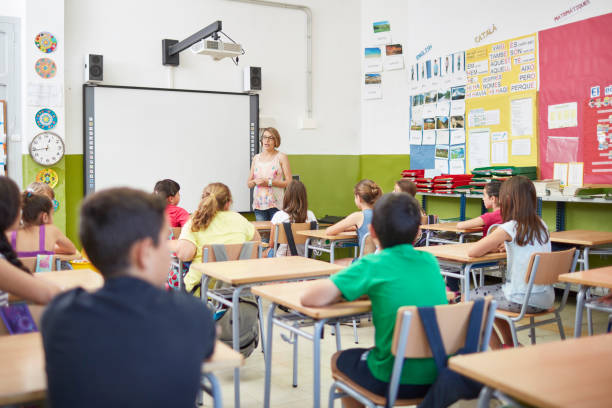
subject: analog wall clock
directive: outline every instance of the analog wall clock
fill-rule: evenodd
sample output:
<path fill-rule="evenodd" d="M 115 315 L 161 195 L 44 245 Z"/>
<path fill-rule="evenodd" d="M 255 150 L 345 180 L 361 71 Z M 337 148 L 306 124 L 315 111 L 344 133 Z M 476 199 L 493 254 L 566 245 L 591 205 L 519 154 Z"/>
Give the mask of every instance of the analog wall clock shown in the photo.
<path fill-rule="evenodd" d="M 37 163 L 43 166 L 50 166 L 59 162 L 65 153 L 65 146 L 61 137 L 55 133 L 51 132 L 42 132 L 35 136 L 29 146 L 29 152 L 33 160 Z"/>

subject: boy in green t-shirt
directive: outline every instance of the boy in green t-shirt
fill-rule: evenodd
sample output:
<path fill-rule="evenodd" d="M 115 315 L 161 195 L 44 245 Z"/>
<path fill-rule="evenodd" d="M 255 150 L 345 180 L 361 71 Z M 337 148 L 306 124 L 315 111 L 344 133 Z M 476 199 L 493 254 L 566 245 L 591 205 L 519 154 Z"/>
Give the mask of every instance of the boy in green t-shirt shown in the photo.
<path fill-rule="evenodd" d="M 419 307 L 447 304 L 445 286 L 436 258 L 429 253 L 415 250 L 412 245 L 419 229 L 421 217 L 419 205 L 415 198 L 405 193 L 391 193 L 385 195 L 375 203 L 372 222 L 369 228 L 371 236 L 378 241 L 383 249 L 380 253 L 366 256 L 330 278 L 318 281 L 301 299 L 303 306 L 319 307 L 337 302 L 342 298 L 351 301 L 367 294 L 372 303 L 373 323 L 375 327 L 375 345 L 372 349 L 354 348 L 335 353 L 331 364 L 361 386 L 379 395 L 386 395 L 394 360 L 391 347 L 397 311 L 401 307 L 410 305 Z M 428 359 L 405 359 L 401 377 L 398 398 L 416 398 L 424 396 L 437 375 L 435 361 Z"/>

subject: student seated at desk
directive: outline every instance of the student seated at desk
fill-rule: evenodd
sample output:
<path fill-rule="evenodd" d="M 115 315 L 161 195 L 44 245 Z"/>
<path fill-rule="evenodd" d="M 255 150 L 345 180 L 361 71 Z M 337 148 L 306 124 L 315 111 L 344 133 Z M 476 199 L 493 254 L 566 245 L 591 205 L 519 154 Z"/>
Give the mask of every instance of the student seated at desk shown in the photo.
<path fill-rule="evenodd" d="M 546 225 L 537 214 L 537 201 L 535 187 L 529 179 L 523 176 L 515 176 L 501 184 L 499 195 L 503 224 L 486 237 L 478 241 L 468 252 L 468 256 L 476 257 L 505 248 L 507 255 L 507 280 L 505 284 L 488 285 L 472 290 L 470 298 L 483 297 L 491 294 L 498 303 L 498 308 L 518 313 L 521 309 L 528 285 L 524 281 L 531 255 L 535 252 L 551 252 L 551 246 L 549 233 Z M 555 299 L 554 288 L 550 285 L 533 285 L 526 313 L 536 313 L 551 308 Z M 505 344 L 513 344 L 510 329 L 505 321 L 497 320 L 496 325 L 501 333 Z M 492 344 L 494 348 L 500 344 Z"/>
<path fill-rule="evenodd" d="M 22 194 L 22 215 L 23 225 L 17 230 L 11 231 L 10 236 L 11 244 L 13 248 L 17 253 L 18 257 L 35 257 L 39 255 L 68 254 L 70 255 L 79 253 L 74 244 L 64 235 L 60 229 L 53 225 L 53 205 L 50 199 L 46 196 L 40 195 L 27 191 Z"/>
<path fill-rule="evenodd" d="M 169 217 L 170 227 L 174 228 L 179 227 L 183 227 L 190 217 L 189 213 L 184 209 L 178 206 L 180 199 L 180 185 L 176 182 L 170 179 L 164 179 L 156 183 L 154 189 L 154 193 L 162 197 L 167 202 L 166 213 Z"/>
<path fill-rule="evenodd" d="M 26 189 L 26 191 L 29 191 L 35 194 L 37 194 L 49 197 L 50 200 L 55 200 L 55 195 L 54 191 L 47 183 L 39 182 L 31 182 Z"/>
<path fill-rule="evenodd" d="M 338 352 L 332 359 L 332 364 L 358 384 L 372 392 L 382 395 L 386 394 L 394 360 L 391 349 L 397 310 L 406 305 L 427 306 L 447 304 L 445 286 L 436 258 L 429 253 L 415 250 L 412 245 L 421 221 L 420 208 L 415 198 L 403 193 L 391 193 L 383 196 L 374 206 L 372 223 L 369 228 L 371 236 L 379 241 L 382 251 L 363 258 L 328 279 L 318 281 L 301 299 L 303 306 L 318 307 L 328 305 L 344 299 L 352 301 L 366 294 L 371 301 L 375 335 L 375 346 L 371 349 L 355 348 Z M 416 398 L 424 396 L 438 374 L 433 359 L 406 359 L 400 382 L 398 398 Z M 357 402 L 344 399 L 345 408 Z"/>
<path fill-rule="evenodd" d="M 17 228 L 20 222 L 20 206 L 21 202 L 19 188 L 12 180 L 4 176 L 0 176 L 0 307 L 8 305 L 8 292 L 26 300 L 41 304 L 47 304 L 60 290 L 56 285 L 34 278 L 26 267 L 21 263 L 9 242 L 7 236 L 8 232 Z"/>
<path fill-rule="evenodd" d="M 212 354 L 215 342 L 215 328 L 211 314 L 204 304 L 188 296 L 162 290 L 171 263 L 167 246 L 168 224 L 164 215 L 165 203 L 158 197 L 128 187 L 100 191 L 85 199 L 81 209 L 80 239 L 93 265 L 100 270 L 105 279 L 103 288 L 93 293 L 78 288 L 57 296 L 44 313 L 41 324 L 48 382 L 48 396 L 52 407 L 193 407 L 200 384 L 202 362 Z"/>
<path fill-rule="evenodd" d="M 486 209 L 491 209 L 493 210 L 475 218 L 457 223 L 457 228 L 467 229 L 472 228 L 483 227 L 483 237 L 487 236 L 488 229 L 493 225 L 503 223 L 502 219 L 499 201 L 499 194 L 502 183 L 500 180 L 494 179 L 485 185 L 483 193 L 483 202 Z"/>
<path fill-rule="evenodd" d="M 316 217 L 312 211 L 308 210 L 308 203 L 306 189 L 303 183 L 298 180 L 292 180 L 287 187 L 283 199 L 283 210 L 276 212 L 271 220 L 271 224 L 294 223 L 301 223 L 317 221 Z M 286 256 L 291 255 L 287 244 L 280 244 L 276 252 L 276 256 Z M 295 245 L 299 256 L 304 256 L 305 250 L 304 245 Z"/>
<path fill-rule="evenodd" d="M 417 185 L 413 182 L 409 180 L 405 179 L 401 179 L 395 182 L 394 188 L 394 192 L 403 192 L 407 193 L 416 198 L 417 189 Z M 415 247 L 426 246 L 426 237 L 419 228 L 414 245 Z M 427 215 L 420 206 L 421 216 L 423 217 L 427 217 Z M 429 221 L 430 224 L 433 221 Z"/>
<path fill-rule="evenodd" d="M 177 256 L 182 262 L 192 261 L 197 264 L 202 262 L 202 249 L 204 245 L 217 244 L 239 244 L 249 240 L 259 241 L 260 237 L 253 224 L 240 214 L 230 210 L 232 198 L 229 188 L 224 183 L 212 183 L 204 188 L 198 208 L 182 229 L 177 248 Z M 184 279 L 186 290 L 199 297 L 199 285 L 201 281 L 201 273 L 194 268 L 190 268 Z"/>
<path fill-rule="evenodd" d="M 361 244 L 364 237 L 367 232 L 372 219 L 372 208 L 382 194 L 381 189 L 373 180 L 365 179 L 358 182 L 354 188 L 354 200 L 355 204 L 360 211 L 352 213 L 340 221 L 326 229 L 327 235 L 336 235 L 346 231 L 357 231 L 358 243 Z M 351 257 L 337 260 L 336 264 L 350 264 L 353 260 Z"/>

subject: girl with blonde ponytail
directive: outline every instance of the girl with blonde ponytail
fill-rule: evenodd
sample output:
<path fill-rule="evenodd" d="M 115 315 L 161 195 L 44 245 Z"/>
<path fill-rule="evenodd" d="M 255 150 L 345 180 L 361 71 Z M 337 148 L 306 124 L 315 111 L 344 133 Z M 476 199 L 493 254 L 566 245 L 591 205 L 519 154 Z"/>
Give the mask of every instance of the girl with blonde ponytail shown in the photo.
<path fill-rule="evenodd" d="M 177 255 L 183 262 L 192 261 L 192 265 L 196 263 L 202 263 L 202 246 L 213 244 L 238 244 L 249 240 L 258 241 L 260 237 L 253 224 L 240 214 L 230 210 L 232 198 L 229 188 L 224 183 L 211 183 L 204 188 L 201 200 L 196 211 L 192 215 L 190 220 L 184 225 L 178 242 Z M 186 290 L 191 292 L 201 279 L 201 273 L 191 267 L 184 279 Z"/>

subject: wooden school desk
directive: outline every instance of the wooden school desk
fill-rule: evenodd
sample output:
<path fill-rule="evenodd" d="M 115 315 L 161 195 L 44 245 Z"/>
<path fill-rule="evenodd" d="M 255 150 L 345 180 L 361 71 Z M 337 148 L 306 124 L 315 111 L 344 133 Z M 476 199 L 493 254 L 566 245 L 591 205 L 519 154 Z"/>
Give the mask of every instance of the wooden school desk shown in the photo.
<path fill-rule="evenodd" d="M 577 246 L 580 253 L 578 262 L 583 264 L 583 270 L 589 269 L 589 260 L 588 258 L 590 253 L 597 254 L 612 254 L 612 249 L 604 249 L 598 250 L 592 248 L 602 245 L 612 244 L 612 232 L 584 230 L 568 230 L 566 231 L 558 231 L 550 233 L 550 238 L 551 242 L 573 245 Z"/>
<path fill-rule="evenodd" d="M 202 387 L 213 399 L 213 408 L 223 408 L 221 388 L 219 383 L 213 372 L 226 369 L 233 369 L 242 366 L 244 363 L 244 357 L 240 353 L 235 351 L 224 343 L 218 340 L 216 342 L 214 351 L 211 357 L 202 364 L 202 369 L 203 378 L 209 381 L 211 385 L 209 388 L 202 380 Z M 203 405 L 201 400 L 198 405 Z M 201 398 L 200 394 L 197 398 Z"/>
<path fill-rule="evenodd" d="M 350 243 L 355 244 L 355 243 L 359 244 L 357 241 L 357 234 L 355 231 L 343 232 L 337 235 L 328 235 L 325 230 L 307 230 L 303 231 L 297 231 L 297 234 L 308 237 L 305 243 L 305 254 L 308 255 L 308 250 L 310 249 L 328 253 L 330 254 L 330 263 L 333 263 L 335 258 L 335 248 L 342 244 Z M 356 245 L 355 250 L 355 256 L 356 258 L 358 248 Z M 315 244 L 311 244 L 313 239 L 317 240 Z"/>
<path fill-rule="evenodd" d="M 34 278 L 42 280 L 49 281 L 56 284 L 63 290 L 68 290 L 77 287 L 81 287 L 89 291 L 93 291 L 102 287 L 104 283 L 102 275 L 89 269 L 78 269 L 74 270 L 62 270 L 58 271 L 34 273 Z M 15 295 L 9 294 L 9 301 L 12 302 L 21 301 L 21 299 Z"/>
<path fill-rule="evenodd" d="M 449 368 L 465 376 L 483 383 L 486 387 L 481 391 L 478 407 L 488 407 L 494 389 L 529 406 L 544 407 L 597 407 L 610 406 L 612 399 L 612 338 L 612 333 L 578 339 L 571 339 L 524 347 L 455 356 L 449 359 Z"/>
<path fill-rule="evenodd" d="M 44 352 L 41 334 L 38 332 L 7 336 L 0 336 L 0 405 L 19 404 L 46 399 L 47 384 L 45 369 Z M 222 342 L 217 341 L 213 355 L 207 361 L 202 364 L 202 373 L 213 385 L 215 392 L 215 408 L 222 407 L 220 387 L 213 373 L 223 369 L 238 367 L 242 365 L 244 360 L 241 354 L 236 352 Z"/>
<path fill-rule="evenodd" d="M 426 232 L 426 246 L 429 246 L 431 242 L 440 243 L 450 244 L 457 243 L 463 243 L 464 241 L 465 235 L 482 232 L 483 228 L 481 227 L 465 229 L 465 228 L 457 228 L 457 222 L 453 222 L 451 223 L 425 224 L 421 225 L 421 229 Z M 454 241 L 433 237 L 433 232 L 437 231 L 450 232 L 456 233 L 458 236 L 458 241 Z"/>
<path fill-rule="evenodd" d="M 608 266 L 579 272 L 567 273 L 559 275 L 559 281 L 579 284 L 579 290 L 576 299 L 576 313 L 574 331 L 574 337 L 580 337 L 581 333 L 583 311 L 586 305 L 588 311 L 588 333 L 592 336 L 592 321 L 590 317 L 590 309 L 602 310 L 612 314 L 612 308 L 598 305 L 592 303 L 586 304 L 586 293 L 589 287 L 600 287 L 612 289 L 612 266 Z"/>
<path fill-rule="evenodd" d="M 239 309 L 232 306 L 238 304 L 239 298 L 242 291 L 253 286 L 271 282 L 310 279 L 320 277 L 326 277 L 340 270 L 341 267 L 325 262 L 298 256 L 264 258 L 219 262 L 213 262 L 191 265 L 203 274 L 202 290 L 202 299 L 209 297 L 232 309 L 232 335 L 234 350 L 239 351 Z M 235 407 L 240 407 L 240 371 L 236 367 L 234 374 Z M 208 283 L 211 277 L 229 285 L 229 288 L 224 288 L 217 291 L 208 291 Z M 260 299 L 258 299 L 261 336 L 263 343 L 263 313 Z"/>
<path fill-rule="evenodd" d="M 335 323 L 336 330 L 336 341 L 337 349 L 341 350 L 339 324 L 340 320 L 357 316 L 367 313 L 371 310 L 371 302 L 367 300 L 359 300 L 351 302 L 341 302 L 324 307 L 316 308 L 302 306 L 300 299 L 302 294 L 315 282 L 311 281 L 305 281 L 259 286 L 252 289 L 252 293 L 271 302 L 268 313 L 265 355 L 266 370 L 265 381 L 264 408 L 270 408 L 271 369 L 273 328 L 274 324 L 286 329 L 295 334 L 294 353 L 294 385 L 296 385 L 297 365 L 297 337 L 301 336 L 313 341 L 314 350 L 313 359 L 314 378 L 313 389 L 313 406 L 316 408 L 320 407 L 320 346 L 322 331 L 325 324 Z M 314 325 L 314 334 L 308 333 L 300 328 L 300 322 L 312 321 Z M 277 305 L 281 305 L 296 312 L 290 314 L 274 314 Z"/>
<path fill-rule="evenodd" d="M 435 256 L 438 260 L 441 266 L 448 266 L 452 268 L 458 268 L 462 271 L 460 273 L 443 271 L 440 272 L 446 276 L 458 278 L 462 280 L 462 299 L 468 302 L 470 287 L 470 270 L 478 265 L 487 264 L 501 260 L 506 259 L 506 252 L 499 252 L 489 253 L 479 257 L 469 257 L 467 254 L 468 250 L 476 243 L 463 243 L 459 244 L 453 244 L 423 247 L 418 247 L 414 249 L 418 250 L 428 252 Z M 482 274 L 480 284 L 482 285 Z"/>
<path fill-rule="evenodd" d="M 40 333 L 29 333 L 25 334 L 0 336 L 0 405 L 21 404 L 45 399 L 47 389 L 43 346 Z"/>

